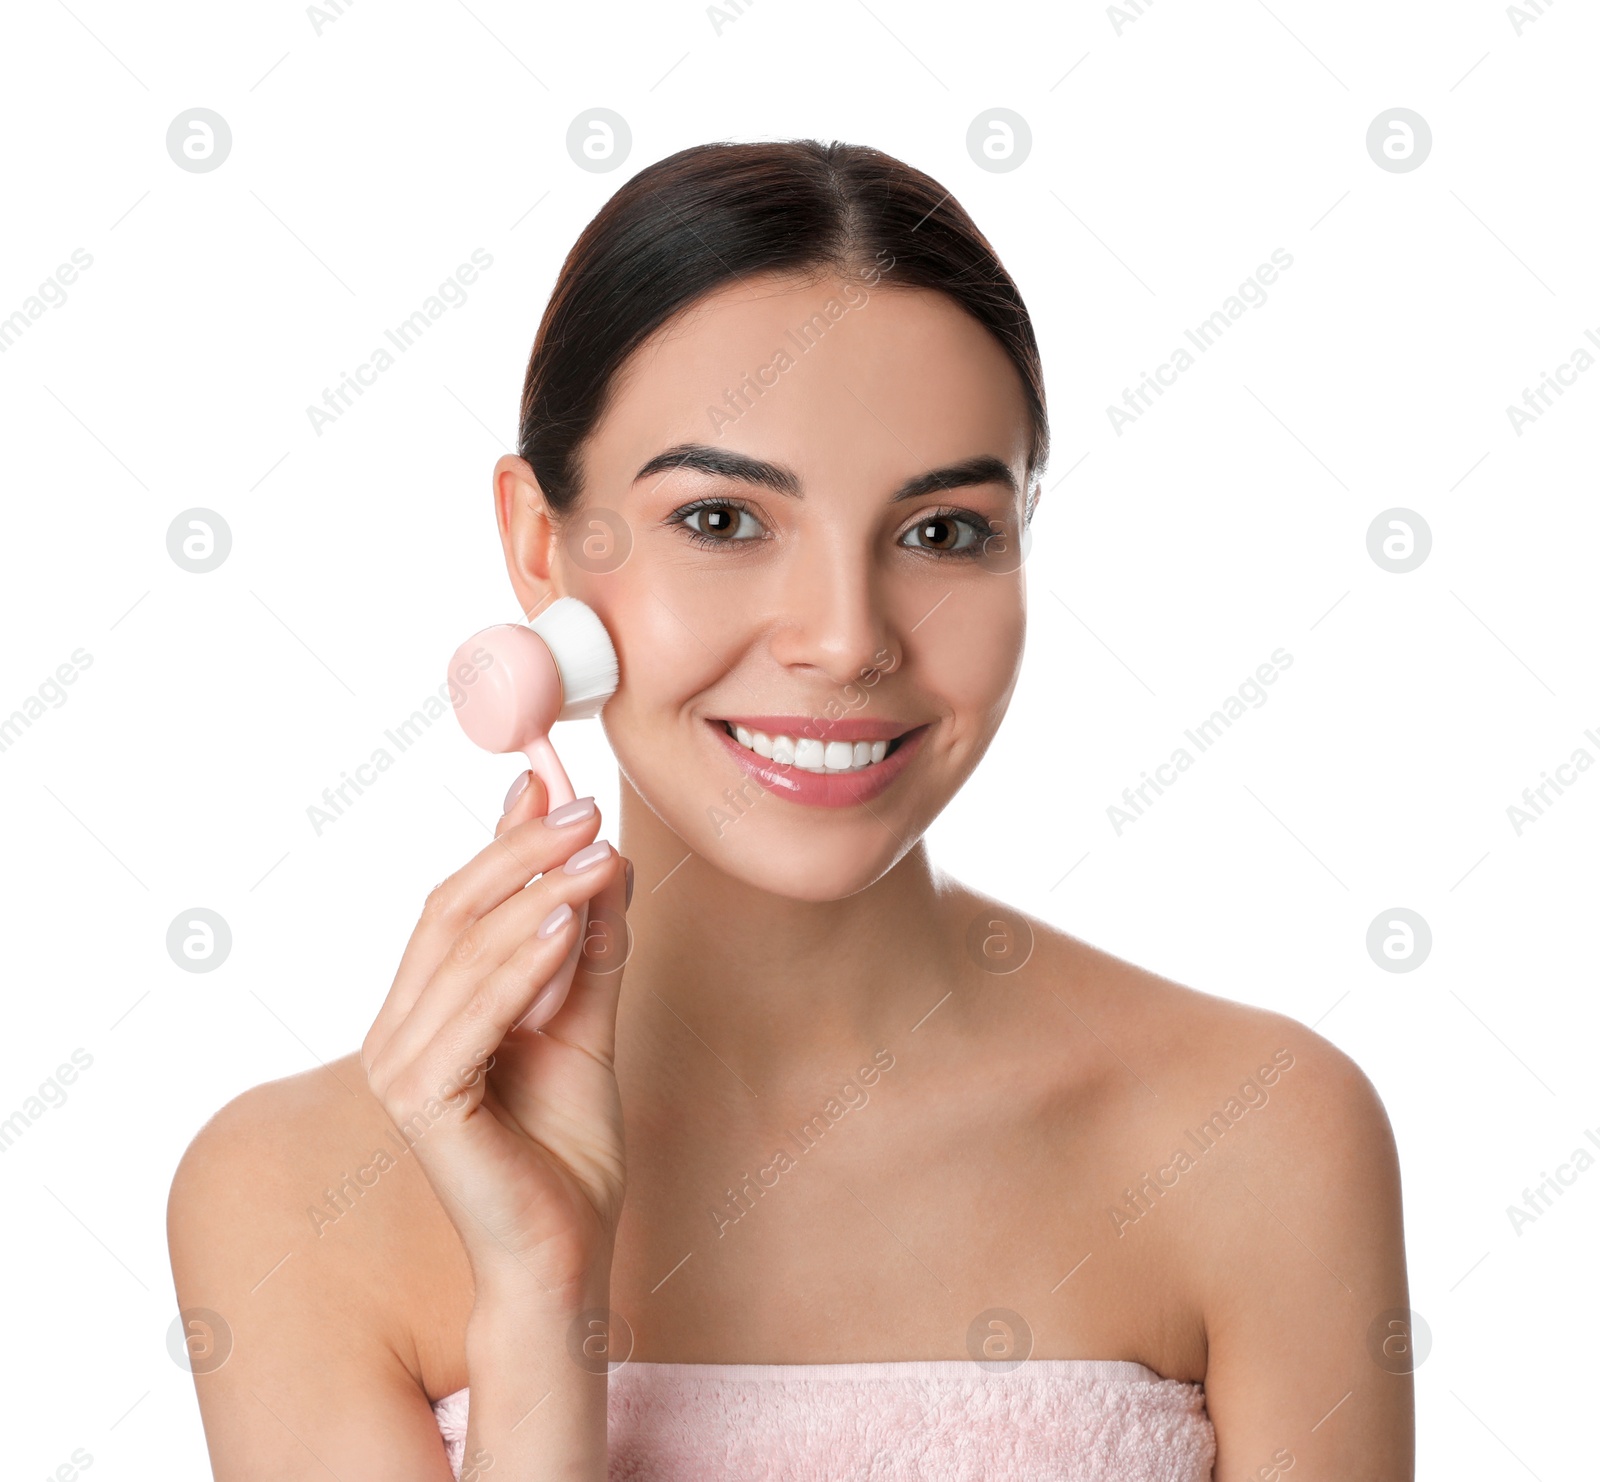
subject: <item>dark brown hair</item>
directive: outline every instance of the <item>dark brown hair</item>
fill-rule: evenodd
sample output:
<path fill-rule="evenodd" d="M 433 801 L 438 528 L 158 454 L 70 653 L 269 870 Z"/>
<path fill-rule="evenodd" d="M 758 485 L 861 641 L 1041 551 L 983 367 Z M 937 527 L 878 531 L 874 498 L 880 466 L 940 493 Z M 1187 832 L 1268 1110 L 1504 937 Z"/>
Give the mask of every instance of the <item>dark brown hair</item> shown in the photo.
<path fill-rule="evenodd" d="M 749 143 L 716 142 L 689 147 L 641 170 L 621 187 L 586 226 L 566 258 L 539 327 L 526 374 L 519 421 L 519 453 L 531 466 L 551 509 L 561 517 L 581 498 L 580 452 L 604 408 L 611 381 L 633 350 L 679 311 L 729 281 L 764 272 L 863 272 L 889 259 L 892 286 L 934 289 L 946 294 L 994 334 L 1019 372 L 1033 429 L 1027 471 L 1030 516 L 1034 482 L 1049 453 L 1042 367 L 1034 332 L 1020 293 L 985 237 L 946 189 L 922 172 L 866 145 L 792 140 Z"/>

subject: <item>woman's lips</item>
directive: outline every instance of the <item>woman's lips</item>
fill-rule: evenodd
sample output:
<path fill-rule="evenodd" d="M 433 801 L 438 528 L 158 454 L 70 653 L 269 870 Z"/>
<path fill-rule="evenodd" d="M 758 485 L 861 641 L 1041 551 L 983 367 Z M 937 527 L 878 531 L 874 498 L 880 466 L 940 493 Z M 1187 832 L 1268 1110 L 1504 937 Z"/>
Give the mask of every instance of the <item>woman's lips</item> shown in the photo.
<path fill-rule="evenodd" d="M 901 734 L 895 747 L 884 760 L 858 771 L 819 774 L 796 766 L 764 759 L 731 737 L 721 720 L 708 720 L 707 725 L 719 743 L 730 753 L 743 771 L 770 792 L 794 802 L 820 807 L 848 807 L 866 803 L 881 794 L 896 778 L 916 754 L 929 727 L 926 723 Z M 835 739 L 846 739 L 836 728 L 828 734 Z"/>

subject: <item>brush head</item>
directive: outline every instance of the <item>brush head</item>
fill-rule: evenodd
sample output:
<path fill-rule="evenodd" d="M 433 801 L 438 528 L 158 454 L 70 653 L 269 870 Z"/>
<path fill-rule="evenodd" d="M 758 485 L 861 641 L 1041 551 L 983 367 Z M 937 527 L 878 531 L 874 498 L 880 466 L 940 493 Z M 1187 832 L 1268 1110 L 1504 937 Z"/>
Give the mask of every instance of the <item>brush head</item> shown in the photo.
<path fill-rule="evenodd" d="M 473 743 L 495 754 L 529 750 L 542 745 L 555 721 L 595 716 L 618 687 L 618 664 L 614 648 L 597 614 L 576 598 L 560 598 L 532 624 L 498 624 L 477 633 L 460 646 L 450 661 L 447 681 L 458 720 Z"/>
<path fill-rule="evenodd" d="M 556 720 L 573 720 L 596 716 L 619 687 L 619 666 L 615 649 L 602 622 L 595 611 L 577 597 L 560 597 L 528 624 L 547 646 L 559 672 L 562 702 Z"/>

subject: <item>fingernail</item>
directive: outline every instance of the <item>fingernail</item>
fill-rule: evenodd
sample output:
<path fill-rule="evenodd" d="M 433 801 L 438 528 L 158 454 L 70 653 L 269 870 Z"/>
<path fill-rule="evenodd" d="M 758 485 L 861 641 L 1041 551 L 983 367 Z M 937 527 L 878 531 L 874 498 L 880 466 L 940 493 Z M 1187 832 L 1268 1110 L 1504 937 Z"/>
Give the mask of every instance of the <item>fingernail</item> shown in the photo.
<path fill-rule="evenodd" d="M 548 938 L 561 928 L 573 914 L 571 906 L 564 901 L 548 915 L 538 929 L 537 934 L 538 938 Z"/>
<path fill-rule="evenodd" d="M 583 821 L 593 816 L 595 811 L 595 805 L 593 796 L 586 796 L 558 807 L 546 815 L 545 821 L 547 825 L 554 827 L 563 827 Z"/>
<path fill-rule="evenodd" d="M 563 867 L 565 873 L 575 875 L 595 866 L 607 858 L 610 852 L 609 842 L 603 840 L 598 840 L 576 853 L 568 859 Z"/>
<path fill-rule="evenodd" d="M 503 805 L 503 814 L 509 812 L 515 802 L 527 787 L 531 777 L 531 770 L 525 770 L 514 779 L 507 792 Z"/>
<path fill-rule="evenodd" d="M 634 888 L 634 868 L 631 859 L 626 859 L 625 864 L 625 911 L 630 907 Z"/>

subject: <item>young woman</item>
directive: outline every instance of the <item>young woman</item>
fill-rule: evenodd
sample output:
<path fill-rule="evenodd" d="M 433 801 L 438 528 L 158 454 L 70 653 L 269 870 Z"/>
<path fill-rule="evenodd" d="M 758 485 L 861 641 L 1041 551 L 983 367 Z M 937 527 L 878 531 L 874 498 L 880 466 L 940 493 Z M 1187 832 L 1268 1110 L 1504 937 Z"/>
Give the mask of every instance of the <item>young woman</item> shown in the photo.
<path fill-rule="evenodd" d="M 622 682 L 601 717 L 622 773 L 616 851 L 590 798 L 552 812 L 526 772 L 513 783 L 494 841 L 431 891 L 359 1055 L 245 1092 L 201 1129 L 173 1180 L 169 1238 L 179 1302 L 230 1335 L 195 1377 L 218 1479 L 606 1478 L 653 1478 L 1117 1478 L 1257 1482 L 1411 1478 L 1413 1441 L 1400 1192 L 1394 1141 L 1377 1093 L 1350 1059 L 1294 1020 L 1180 987 L 980 895 L 934 867 L 922 835 L 977 766 L 1003 717 L 1023 658 L 1024 540 L 1048 446 L 1042 371 L 1022 297 L 975 225 L 936 181 L 870 148 L 800 141 L 690 148 L 635 175 L 604 207 L 571 251 L 540 326 L 525 382 L 519 449 L 494 466 L 495 508 L 512 588 L 525 613 L 572 594 L 599 613 L 616 644 Z M 1039 777 L 989 782 L 995 848 L 1036 829 L 1052 748 L 1039 737 Z M 592 927 L 569 993 L 553 1010 L 537 994 L 572 948 L 585 904 Z"/>

